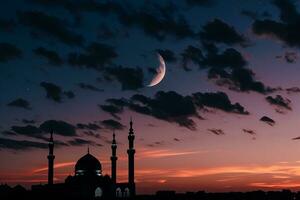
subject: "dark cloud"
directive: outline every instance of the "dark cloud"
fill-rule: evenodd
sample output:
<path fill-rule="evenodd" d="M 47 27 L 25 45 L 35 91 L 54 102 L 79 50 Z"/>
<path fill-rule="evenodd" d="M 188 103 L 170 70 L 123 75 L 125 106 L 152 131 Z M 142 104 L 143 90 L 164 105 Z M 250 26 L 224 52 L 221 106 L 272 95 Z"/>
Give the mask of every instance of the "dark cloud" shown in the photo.
<path fill-rule="evenodd" d="M 143 87 L 144 75 L 142 69 L 138 67 L 134 68 L 125 67 L 121 66 L 116 66 L 118 67 L 114 67 L 106 68 L 105 72 L 107 76 L 111 77 L 121 83 L 122 90 L 135 90 L 139 88 Z"/>
<path fill-rule="evenodd" d="M 68 98 L 71 99 L 75 97 L 75 94 L 71 91 L 63 91 L 60 86 L 57 85 L 49 82 L 41 82 L 40 85 L 42 87 L 46 90 L 46 97 L 56 102 L 62 102 L 63 95 L 64 95 Z"/>
<path fill-rule="evenodd" d="M 44 122 L 39 126 L 30 125 L 22 126 L 12 126 L 10 131 L 6 131 L 2 132 L 4 135 L 25 136 L 40 139 L 47 141 L 48 141 L 48 136 L 51 130 L 53 130 L 55 134 L 68 137 L 77 136 L 76 131 L 74 126 L 68 123 L 63 121 L 52 120 L 48 120 Z"/>
<path fill-rule="evenodd" d="M 0 45 L 0 62 L 8 62 L 10 60 L 16 59 L 21 57 L 22 56 L 22 52 L 19 48 L 12 44 L 4 42 L 1 42 Z"/>
<path fill-rule="evenodd" d="M 94 42 L 85 47 L 85 51 L 84 53 L 80 53 L 74 52 L 69 54 L 68 63 L 74 66 L 90 68 L 98 70 L 103 70 L 104 67 L 108 65 L 112 64 L 112 60 L 118 56 L 118 55 L 115 51 L 114 47 L 111 46 L 106 44 L 95 42 Z"/>
<path fill-rule="evenodd" d="M 18 98 L 14 100 L 7 104 L 7 106 L 10 106 L 22 108 L 29 110 L 31 109 L 30 104 L 28 101 L 22 98 Z"/>
<path fill-rule="evenodd" d="M 55 66 L 59 66 L 63 64 L 63 60 L 57 52 L 50 50 L 47 49 L 43 47 L 40 47 L 33 50 L 33 52 L 37 55 L 47 59 L 48 63 Z"/>
<path fill-rule="evenodd" d="M 289 99 L 285 98 L 284 98 L 280 95 L 276 95 L 276 97 L 268 96 L 266 98 L 267 102 L 268 102 L 272 105 L 274 105 L 280 108 L 284 108 L 288 110 L 291 110 L 292 109 L 290 105 L 291 103 L 291 101 Z"/>
<path fill-rule="evenodd" d="M 287 63 L 295 63 L 297 61 L 298 57 L 297 53 L 295 52 L 285 52 L 285 53 L 284 57 Z"/>
<path fill-rule="evenodd" d="M 64 91 L 63 93 L 67 98 L 71 99 L 75 98 L 75 95 L 73 91 Z"/>
<path fill-rule="evenodd" d="M 256 132 L 254 130 L 248 129 L 242 129 L 243 132 L 251 135 L 256 135 Z"/>
<path fill-rule="evenodd" d="M 90 136 L 98 139 L 102 138 L 101 139 L 103 138 L 100 134 L 96 133 L 92 132 L 94 131 L 89 130 L 87 131 L 83 131 L 83 132 L 86 136 Z"/>
<path fill-rule="evenodd" d="M 68 144 L 74 146 L 78 146 L 89 145 L 96 146 L 94 145 L 99 146 L 103 146 L 100 144 L 96 143 L 93 141 L 79 138 L 75 138 L 75 139 L 68 141 Z"/>
<path fill-rule="evenodd" d="M 178 142 L 182 141 L 181 140 L 177 138 L 173 138 L 174 141 Z"/>
<path fill-rule="evenodd" d="M 198 92 L 193 94 L 194 101 L 197 106 L 201 108 L 204 106 L 208 107 L 215 108 L 228 112 L 236 113 L 241 114 L 245 114 L 245 115 L 249 114 L 249 112 L 245 110 L 245 108 L 238 103 L 232 104 L 229 98 L 226 93 L 222 92 L 212 93 L 202 93 Z"/>
<path fill-rule="evenodd" d="M 257 20 L 255 19 L 259 18 L 259 13 L 257 11 L 253 11 L 244 9 L 241 11 L 241 15 L 247 16 L 248 17 L 253 20 Z"/>
<path fill-rule="evenodd" d="M 295 93 L 299 93 L 300 92 L 300 88 L 298 87 L 290 87 L 292 88 L 287 88 L 286 90 L 288 94 Z"/>
<path fill-rule="evenodd" d="M 39 11 L 26 11 L 24 12 L 18 12 L 17 15 L 18 19 L 21 23 L 25 25 L 33 28 L 35 30 L 32 32 L 38 31 L 37 35 L 44 37 L 44 36 L 49 37 L 49 36 L 58 40 L 59 41 L 64 43 L 68 45 L 77 45 L 81 46 L 82 45 L 84 40 L 82 36 L 74 32 L 69 28 L 68 29 L 68 24 L 66 21 L 59 18 L 55 16 L 51 16 Z"/>
<path fill-rule="evenodd" d="M 194 116 L 199 118 L 200 117 L 197 112 L 197 109 L 195 105 L 191 96 L 183 96 L 173 91 L 166 92 L 160 91 L 156 93 L 154 98 L 150 98 L 142 95 L 133 95 L 131 98 L 131 102 L 129 106 L 130 109 L 140 113 L 153 116 L 159 119 L 165 120 L 169 122 L 175 122 L 181 126 L 186 127 L 192 130 L 196 130 L 196 125 L 194 121 L 190 117 Z"/>
<path fill-rule="evenodd" d="M 143 95 L 138 94 L 134 95 L 128 100 L 124 99 L 108 99 L 107 102 L 114 107 L 119 108 L 112 114 L 117 114 L 122 112 L 125 107 L 133 111 L 146 115 L 152 116 L 159 119 L 164 120 L 168 122 L 175 123 L 179 125 L 187 128 L 191 130 L 196 130 L 196 124 L 192 118 L 192 117 L 196 117 L 202 119 L 198 112 L 198 109 L 205 109 L 205 107 L 209 107 L 218 109 L 223 110 L 227 112 L 241 114 L 248 114 L 244 107 L 238 103 L 232 104 L 228 97 L 225 93 L 220 92 L 216 93 L 200 93 L 200 92 L 185 96 L 179 94 L 173 91 L 166 92 L 162 91 L 158 91 L 153 98 L 147 97 Z M 112 110 L 106 111 L 104 108 L 104 111 L 108 112 Z"/>
<path fill-rule="evenodd" d="M 205 25 L 203 26 L 203 30 L 199 33 L 200 35 L 201 40 L 212 42 L 220 43 L 224 43 L 228 45 L 238 44 L 245 45 L 246 39 L 243 35 L 237 32 L 233 26 L 231 26 L 219 19 L 213 19 L 215 20 L 209 22 Z"/>
<path fill-rule="evenodd" d="M 197 6 L 210 7 L 214 5 L 215 5 L 216 1 L 214 0 L 185 0 L 188 5 L 191 6 Z"/>
<path fill-rule="evenodd" d="M 107 119 L 109 120 L 105 120 L 101 121 L 101 123 L 106 129 L 113 130 L 122 130 L 127 126 L 125 126 L 119 122 L 115 120 L 111 119 Z"/>
<path fill-rule="evenodd" d="M 208 129 L 208 131 L 216 135 L 223 135 L 226 133 L 221 129 L 217 129 L 213 128 L 215 129 Z"/>
<path fill-rule="evenodd" d="M 37 142 L 33 141 L 23 140 L 17 140 L 4 138 L 0 138 L 0 150 L 8 149 L 11 150 L 28 150 L 36 148 L 39 149 L 46 149 L 48 148 L 48 144 L 46 143 Z"/>
<path fill-rule="evenodd" d="M 177 60 L 176 56 L 174 52 L 168 49 L 157 49 L 157 52 L 163 57 L 166 62 L 168 62 L 172 63 L 177 61 Z"/>
<path fill-rule="evenodd" d="M 119 119 L 121 118 L 116 115 L 117 114 L 123 112 L 123 107 L 118 106 L 114 105 L 98 105 L 102 110 L 111 114 L 114 118 Z"/>
<path fill-rule="evenodd" d="M 292 138 L 292 140 L 300 140 L 300 136 L 298 137 Z"/>
<path fill-rule="evenodd" d="M 202 53 L 201 49 L 198 48 L 191 45 L 190 45 L 183 51 L 185 52 L 181 53 L 182 60 L 182 64 L 185 71 L 189 71 L 191 69 L 188 66 L 188 64 L 192 63 L 200 66 L 204 58 L 203 54 Z"/>
<path fill-rule="evenodd" d="M 95 131 L 101 129 L 101 126 L 97 125 L 99 124 L 94 123 L 82 124 L 84 123 L 79 123 L 75 126 L 79 129 L 91 130 Z"/>
<path fill-rule="evenodd" d="M 59 135 L 66 136 L 77 136 L 75 126 L 66 122 L 57 120 L 47 120 L 41 124 L 39 128 L 43 131 L 47 133 L 49 133 L 52 129 L 54 132 L 54 133 Z"/>
<path fill-rule="evenodd" d="M 30 137 L 41 139 L 45 139 L 45 138 L 42 132 L 38 127 L 31 125 L 27 125 L 25 126 L 12 126 L 11 129 L 13 135 L 21 135 L 25 136 Z"/>
<path fill-rule="evenodd" d="M 276 122 L 272 119 L 266 116 L 264 116 L 259 120 L 266 123 L 270 125 L 270 126 L 274 126 Z"/>
<path fill-rule="evenodd" d="M 280 21 L 268 20 L 269 19 L 261 20 L 257 20 L 253 23 L 252 28 L 254 33 L 258 35 L 266 35 L 274 37 L 282 41 L 286 44 L 293 47 L 300 47 L 300 38 L 298 33 L 300 22 L 300 16 L 297 10 L 297 8 L 294 1 L 288 0 L 274 0 L 273 2 L 275 6 L 279 9 L 280 13 Z"/>
<path fill-rule="evenodd" d="M 90 84 L 82 83 L 82 82 L 78 84 L 79 87 L 86 90 L 94 91 L 98 92 L 102 92 L 103 90 L 96 87 Z"/>
<path fill-rule="evenodd" d="M 253 71 L 247 68 L 246 69 L 247 62 L 240 52 L 233 48 L 226 48 L 223 52 L 219 53 L 219 49 L 213 44 L 209 43 L 203 43 L 206 54 L 203 53 L 200 48 L 192 46 L 188 46 L 181 55 L 182 57 L 183 66 L 185 70 L 191 70 L 187 66 L 188 63 L 192 63 L 198 65 L 200 69 L 208 68 L 208 78 L 216 81 L 217 84 L 221 86 L 225 86 L 232 90 L 244 92 L 249 91 L 254 91 L 265 94 L 273 91 L 273 89 L 264 85 L 262 82 L 255 80 L 255 75 Z"/>
<path fill-rule="evenodd" d="M 22 122 L 25 124 L 35 124 L 36 122 L 37 121 L 33 120 L 22 119 Z"/>
<path fill-rule="evenodd" d="M 166 144 L 165 141 L 161 140 L 163 141 L 158 141 L 148 144 L 147 145 L 147 146 L 152 147 L 164 146 Z"/>
<path fill-rule="evenodd" d="M 184 16 L 180 15 L 176 12 L 173 12 L 178 8 L 172 3 L 164 5 L 160 5 L 153 3 L 148 3 L 137 9 L 130 9 L 124 10 L 120 13 L 119 18 L 122 24 L 129 27 L 135 27 L 139 28 L 144 31 L 145 34 L 155 38 L 161 41 L 165 39 L 170 36 L 179 39 L 194 37 L 194 33 Z"/>
<path fill-rule="evenodd" d="M 61 102 L 62 96 L 62 89 L 58 86 L 52 83 L 46 82 L 41 82 L 40 85 L 42 87 L 46 90 L 46 97 L 53 100 L 57 102 Z"/>
<path fill-rule="evenodd" d="M 267 11 L 265 11 L 261 13 L 257 11 L 247 10 L 248 9 L 244 9 L 241 11 L 241 15 L 248 17 L 253 20 L 254 20 L 264 17 L 262 18 L 267 18 L 271 17 L 271 14 Z"/>
<path fill-rule="evenodd" d="M 11 19 L 6 19 L 0 18 L 0 31 L 5 32 L 12 32 L 14 29 L 16 25 L 15 21 Z"/>

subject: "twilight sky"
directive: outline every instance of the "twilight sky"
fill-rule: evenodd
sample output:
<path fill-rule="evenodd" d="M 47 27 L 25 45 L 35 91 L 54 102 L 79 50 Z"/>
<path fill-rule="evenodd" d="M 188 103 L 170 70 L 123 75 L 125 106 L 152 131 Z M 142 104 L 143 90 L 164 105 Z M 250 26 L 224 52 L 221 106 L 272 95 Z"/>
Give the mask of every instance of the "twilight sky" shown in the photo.
<path fill-rule="evenodd" d="M 118 181 L 127 181 L 127 137 L 129 121 L 132 116 L 136 138 L 136 180 L 138 193 L 151 193 L 163 189 L 173 189 L 179 191 L 241 191 L 261 189 L 269 190 L 286 188 L 300 189 L 300 104 L 300 69 L 298 65 L 300 42 L 300 3 L 292 0 L 211 0 L 153 1 L 41 0 L 0 1 L 0 91 L 0 183 L 31 185 L 46 182 L 49 129 L 53 128 L 55 132 L 55 182 L 63 182 L 68 175 L 73 174 L 76 161 L 85 154 L 89 145 L 91 153 L 101 161 L 104 174 L 110 174 L 110 142 L 115 129 L 118 145 Z M 144 87 L 149 83 L 158 64 L 156 52 L 160 53 L 165 60 L 167 69 L 165 78 L 155 87 Z"/>

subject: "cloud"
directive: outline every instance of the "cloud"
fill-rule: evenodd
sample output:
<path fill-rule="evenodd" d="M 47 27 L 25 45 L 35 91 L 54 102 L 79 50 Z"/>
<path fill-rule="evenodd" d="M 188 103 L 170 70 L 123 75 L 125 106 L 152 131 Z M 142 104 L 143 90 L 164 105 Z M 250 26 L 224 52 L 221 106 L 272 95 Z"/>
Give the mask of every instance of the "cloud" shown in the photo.
<path fill-rule="evenodd" d="M 300 139 L 300 135 L 299 137 L 292 138 L 292 140 L 299 140 Z"/>
<path fill-rule="evenodd" d="M 204 58 L 203 54 L 202 53 L 201 49 L 198 48 L 191 45 L 190 45 L 183 51 L 185 52 L 181 53 L 182 60 L 182 64 L 185 71 L 189 71 L 191 70 L 188 66 L 189 63 L 192 63 L 197 65 L 200 66 Z"/>
<path fill-rule="evenodd" d="M 22 108 L 29 110 L 31 109 L 30 104 L 28 101 L 22 98 L 18 98 L 14 100 L 7 104 L 7 106 L 17 107 Z"/>
<path fill-rule="evenodd" d="M 259 18 L 259 13 L 257 11 L 253 11 L 244 9 L 241 11 L 241 15 L 249 17 L 250 19 L 255 20 L 258 18 Z"/>
<path fill-rule="evenodd" d="M 82 82 L 78 84 L 79 87 L 86 90 L 94 91 L 98 92 L 102 92 L 103 90 L 96 87 L 90 84 L 82 83 Z"/>
<path fill-rule="evenodd" d="M 56 102 L 61 102 L 63 97 L 61 96 L 64 95 L 70 99 L 75 97 L 75 94 L 71 91 L 62 91 L 61 87 L 52 83 L 48 82 L 41 82 L 40 85 L 42 87 L 46 90 L 46 97 Z"/>
<path fill-rule="evenodd" d="M 85 53 L 80 53 L 74 52 L 69 54 L 68 59 L 69 64 L 74 66 L 90 68 L 97 70 L 101 70 L 108 65 L 112 64 L 112 60 L 118 56 L 118 55 L 115 51 L 114 47 L 111 46 L 103 43 L 93 42 L 83 49 L 85 49 Z"/>
<path fill-rule="evenodd" d="M 219 19 L 213 19 L 215 20 L 208 22 L 205 26 L 204 24 L 203 29 L 199 34 L 201 40 L 206 41 L 217 43 L 223 43 L 228 45 L 232 45 L 236 44 L 245 45 L 246 39 L 243 35 L 237 32 L 233 26 L 231 26 Z"/>
<path fill-rule="evenodd" d="M 270 126 L 274 126 L 276 122 L 272 119 L 266 116 L 264 116 L 259 120 L 266 123 L 270 125 Z"/>
<path fill-rule="evenodd" d="M 223 135 L 226 133 L 221 129 L 209 129 L 207 130 L 216 135 Z"/>
<path fill-rule="evenodd" d="M 68 141 L 68 145 L 69 144 L 73 146 L 77 146 L 90 145 L 102 146 L 103 145 L 94 142 L 94 141 L 82 139 L 80 138 L 75 138 L 75 139 Z"/>
<path fill-rule="evenodd" d="M 121 118 L 116 115 L 117 114 L 123 112 L 123 107 L 118 106 L 114 105 L 98 105 L 102 110 L 111 114 L 114 118 L 119 119 Z"/>
<path fill-rule="evenodd" d="M 75 126 L 66 122 L 57 120 L 47 120 L 40 125 L 40 129 L 47 133 L 48 133 L 52 130 L 53 130 L 55 134 L 61 135 L 63 136 L 67 136 L 71 137 L 72 136 L 77 136 Z"/>
<path fill-rule="evenodd" d="M 249 112 L 245 110 L 245 108 L 238 103 L 232 104 L 229 98 L 226 93 L 222 92 L 210 93 L 203 93 L 197 92 L 199 93 L 194 93 L 193 96 L 195 100 L 195 104 L 200 108 L 204 106 L 208 107 L 215 108 L 228 112 L 230 112 L 240 114 L 245 114 L 245 115 L 249 114 Z"/>
<path fill-rule="evenodd" d="M 62 91 L 60 87 L 54 84 L 46 82 L 41 82 L 40 85 L 41 86 L 45 89 L 47 94 L 46 93 L 46 97 L 53 100 L 57 102 L 61 102 L 61 99 Z"/>
<path fill-rule="evenodd" d="M 70 137 L 77 136 L 75 127 L 67 122 L 55 120 L 48 120 L 43 122 L 40 126 L 29 125 L 21 126 L 12 126 L 10 130 L 11 131 L 4 131 L 3 134 L 6 135 L 20 136 L 20 135 L 34 138 L 41 139 L 47 141 L 48 141 L 48 136 L 52 129 L 53 130 L 55 134 L 67 137 Z"/>
<path fill-rule="evenodd" d="M 286 90 L 288 94 L 295 93 L 299 93 L 300 92 L 300 88 L 298 87 L 289 87 L 291 88 L 286 88 Z"/>
<path fill-rule="evenodd" d="M 169 122 L 178 124 L 180 126 L 185 127 L 191 130 L 196 130 L 196 124 L 192 118 L 193 117 L 197 118 L 202 119 L 198 112 L 198 109 L 204 109 L 204 107 L 209 107 L 219 109 L 230 113 L 245 114 L 249 113 L 238 103 L 232 104 L 228 97 L 225 93 L 220 92 L 216 93 L 200 93 L 200 92 L 185 96 L 179 94 L 174 91 L 170 91 L 166 92 L 160 91 L 155 94 L 153 98 L 149 97 L 139 94 L 134 95 L 128 99 L 108 99 L 107 102 L 114 107 L 118 108 L 114 114 L 118 114 L 122 112 L 125 107 L 133 111 L 146 115 L 152 116 L 159 119 Z M 105 111 L 108 112 L 111 110 Z"/>
<path fill-rule="evenodd" d="M 256 132 L 254 130 L 246 129 L 242 129 L 243 132 L 251 135 L 256 135 Z"/>
<path fill-rule="evenodd" d="M 154 98 L 150 98 L 142 95 L 133 95 L 131 98 L 131 102 L 129 106 L 130 109 L 140 113 L 153 116 L 156 118 L 171 122 L 175 122 L 181 126 L 186 127 L 192 130 L 196 130 L 196 125 L 194 121 L 189 118 L 193 116 L 200 118 L 200 116 L 198 115 L 196 107 L 191 96 L 183 96 L 173 91 L 166 92 L 160 91 L 156 93 Z"/>
<path fill-rule="evenodd" d="M 135 90 L 139 88 L 143 87 L 144 75 L 142 69 L 138 67 L 134 68 L 125 67 L 121 66 L 117 66 L 119 67 L 113 67 L 107 68 L 105 69 L 105 73 L 106 75 L 115 79 L 119 82 L 121 83 L 122 90 Z"/>
<path fill-rule="evenodd" d="M 253 23 L 252 28 L 253 32 L 258 35 L 266 35 L 274 37 L 283 42 L 287 45 L 293 47 L 300 47 L 300 38 L 298 32 L 298 28 L 300 24 L 300 16 L 297 10 L 297 8 L 294 2 L 295 1 L 285 0 L 274 0 L 273 2 L 275 6 L 279 9 L 280 13 L 280 21 L 268 20 L 269 19 L 261 20 L 257 20 Z"/>
<path fill-rule="evenodd" d="M 215 81 L 217 85 L 227 87 L 232 90 L 237 91 L 245 92 L 250 91 L 255 91 L 263 94 L 268 93 L 274 91 L 274 89 L 264 85 L 262 82 L 255 80 L 255 75 L 253 71 L 247 68 L 246 69 L 247 61 L 240 52 L 233 48 L 227 48 L 222 52 L 218 49 L 216 45 L 212 43 L 202 42 L 203 52 L 200 48 L 193 46 L 189 45 L 181 54 L 182 65 L 184 70 L 188 71 L 192 69 L 187 65 L 193 64 L 199 67 L 199 69 L 208 69 L 208 78 Z"/>
<path fill-rule="evenodd" d="M 176 6 L 172 3 L 168 3 L 165 5 L 161 5 L 153 3 L 148 3 L 144 5 L 137 9 L 130 9 L 124 10 L 119 13 L 119 19 L 122 24 L 128 27 L 135 27 L 139 28 L 144 31 L 145 34 L 150 36 L 160 41 L 165 39 L 170 36 L 179 39 L 189 38 L 194 37 L 194 33 L 187 21 L 183 15 L 175 14 Z"/>
<path fill-rule="evenodd" d="M 165 145 L 165 141 L 161 140 L 163 141 L 159 141 L 153 142 L 149 144 L 146 145 L 149 147 L 157 147 Z"/>
<path fill-rule="evenodd" d="M 46 143 L 37 142 L 25 140 L 16 140 L 4 138 L 0 138 L 0 150 L 7 149 L 12 150 L 16 150 L 20 151 L 23 150 L 27 150 L 35 148 L 42 149 L 46 149 L 48 148 L 48 144 Z"/>
<path fill-rule="evenodd" d="M 291 102 L 290 100 L 286 98 L 286 99 L 284 98 L 280 95 L 276 95 L 276 97 L 268 96 L 266 98 L 267 102 L 268 102 L 272 105 L 278 106 L 277 107 L 278 109 L 283 108 L 289 110 L 293 109 L 290 107 Z"/>
<path fill-rule="evenodd" d="M 285 52 L 285 53 L 284 57 L 287 63 L 295 63 L 297 61 L 298 57 L 297 53 L 295 52 Z"/>
<path fill-rule="evenodd" d="M 14 29 L 16 25 L 15 21 L 12 19 L 6 19 L 0 18 L 0 31 L 5 32 L 12 32 Z"/>
<path fill-rule="evenodd" d="M 241 15 L 248 17 L 253 20 L 255 20 L 261 17 L 267 18 L 272 16 L 271 15 L 269 12 L 265 11 L 261 13 L 258 13 L 260 12 L 244 9 L 241 11 Z"/>
<path fill-rule="evenodd" d="M 115 120 L 112 119 L 109 119 L 101 121 L 101 123 L 106 129 L 113 130 L 122 130 L 127 126 L 125 126 L 119 122 Z"/>
<path fill-rule="evenodd" d="M 76 127 L 79 129 L 92 130 L 97 130 L 101 129 L 101 126 L 97 125 L 99 124 L 93 123 L 84 124 L 82 123 L 77 123 Z"/>
<path fill-rule="evenodd" d="M 19 48 L 12 44 L 4 42 L 1 42 L 0 45 L 0 62 L 2 62 L 4 63 L 9 61 L 10 60 L 16 59 L 21 57 L 22 56 L 22 52 Z"/>
<path fill-rule="evenodd" d="M 23 12 L 17 12 L 17 15 L 19 22 L 29 27 L 31 27 L 35 30 L 38 31 L 38 35 L 44 37 L 51 37 L 56 39 L 59 41 L 68 45 L 74 46 L 75 45 L 80 46 L 83 44 L 84 38 L 80 35 L 71 31 L 72 30 L 68 28 L 68 25 L 66 21 L 59 18 L 55 16 L 48 15 L 42 12 L 38 11 L 27 11 Z"/>
<path fill-rule="evenodd" d="M 40 47 L 33 50 L 33 52 L 37 55 L 47 59 L 47 60 L 50 65 L 59 66 L 63 64 L 63 60 L 57 52 L 50 50 L 47 49 L 43 47 Z"/>
<path fill-rule="evenodd" d="M 75 95 L 74 92 L 70 91 L 64 91 L 63 93 L 67 98 L 72 99 L 76 96 Z"/>
<path fill-rule="evenodd" d="M 192 7 L 197 6 L 210 7 L 214 5 L 215 5 L 216 1 L 214 0 L 185 0 L 186 2 L 189 6 L 194 6 Z"/>
<path fill-rule="evenodd" d="M 31 137 L 42 139 L 44 139 L 44 135 L 43 137 L 42 132 L 38 127 L 31 125 L 28 125 L 24 126 L 13 126 L 11 127 L 11 131 L 15 131 L 12 133 L 16 135 L 21 135 Z"/>
<path fill-rule="evenodd" d="M 177 59 L 174 52 L 168 49 L 157 49 L 157 52 L 163 57 L 166 62 L 173 63 L 177 61 Z"/>
<path fill-rule="evenodd" d="M 33 120 L 22 119 L 22 122 L 25 124 L 35 124 L 36 122 L 37 121 Z"/>

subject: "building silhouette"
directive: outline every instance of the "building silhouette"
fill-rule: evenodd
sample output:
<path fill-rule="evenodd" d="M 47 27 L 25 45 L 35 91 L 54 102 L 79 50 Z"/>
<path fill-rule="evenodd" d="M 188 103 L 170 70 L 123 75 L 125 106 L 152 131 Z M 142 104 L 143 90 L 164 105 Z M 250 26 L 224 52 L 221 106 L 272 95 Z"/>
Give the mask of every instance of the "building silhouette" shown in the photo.
<path fill-rule="evenodd" d="M 49 148 L 48 163 L 48 184 L 44 185 L 32 185 L 32 194 L 36 197 L 45 197 L 46 199 L 60 197 L 58 198 L 75 199 L 118 199 L 127 198 L 127 199 L 135 197 L 136 192 L 135 187 L 134 172 L 134 153 L 135 155 L 134 142 L 135 137 L 133 130 L 133 123 L 131 119 L 128 137 L 129 147 L 127 151 L 128 157 L 128 183 L 117 183 L 117 144 L 114 132 L 111 147 L 112 152 L 111 159 L 111 177 L 107 175 L 102 175 L 102 166 L 100 161 L 90 153 L 88 148 L 87 154 L 80 158 L 77 162 L 75 166 L 74 176 L 69 176 L 66 178 L 64 183 L 53 184 L 54 168 L 54 150 L 53 131 L 50 132 Z"/>

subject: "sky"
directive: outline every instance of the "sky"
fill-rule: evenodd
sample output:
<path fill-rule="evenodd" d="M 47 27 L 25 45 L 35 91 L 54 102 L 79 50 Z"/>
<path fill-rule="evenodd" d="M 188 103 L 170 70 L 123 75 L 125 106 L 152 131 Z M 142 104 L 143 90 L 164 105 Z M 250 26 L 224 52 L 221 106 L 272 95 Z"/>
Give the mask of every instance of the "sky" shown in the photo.
<path fill-rule="evenodd" d="M 49 131 L 54 130 L 55 150 L 55 169 L 54 182 L 63 182 L 67 176 L 74 174 L 74 166 L 79 158 L 86 154 L 89 146 L 90 153 L 99 159 L 103 168 L 103 174 L 110 174 L 110 164 L 112 132 L 116 132 L 118 161 L 117 178 L 119 182 L 127 182 L 127 136 L 131 117 L 135 134 L 136 164 L 135 172 L 137 192 L 141 194 L 170 189 L 180 192 L 205 190 L 209 192 L 289 189 L 300 190 L 300 135 L 299 131 L 300 99 L 299 58 L 300 36 L 300 5 L 298 1 L 288 0 L 212 0 L 150 1 L 46 0 L 14 0 L 0 2 L 0 167 L 0 183 L 12 185 L 20 184 L 29 188 L 32 184 L 47 183 L 47 162 Z M 166 64 L 166 74 L 160 83 L 152 87 L 147 86 L 156 74 L 156 69 L 159 65 L 157 53 L 162 56 Z"/>

